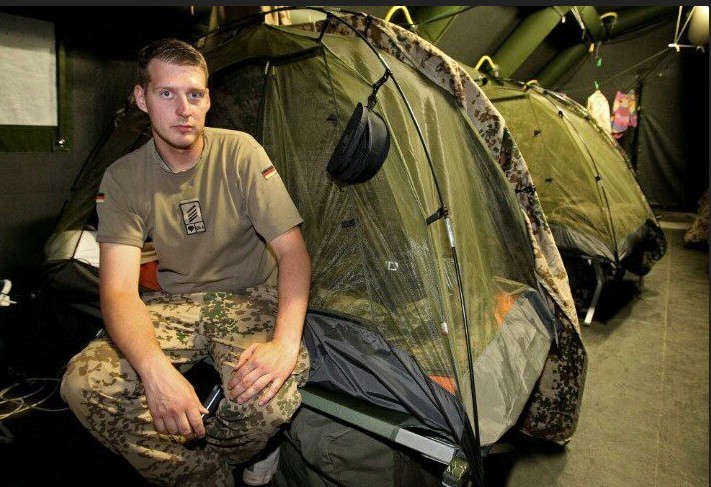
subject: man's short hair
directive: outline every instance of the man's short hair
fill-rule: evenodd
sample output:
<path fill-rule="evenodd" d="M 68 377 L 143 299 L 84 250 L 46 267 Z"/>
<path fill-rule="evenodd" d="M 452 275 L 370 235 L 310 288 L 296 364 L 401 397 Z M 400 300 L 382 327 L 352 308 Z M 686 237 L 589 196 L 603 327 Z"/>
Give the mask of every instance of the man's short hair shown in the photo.
<path fill-rule="evenodd" d="M 209 76 L 207 64 L 203 56 L 198 50 L 188 43 L 174 38 L 167 38 L 154 41 L 145 46 L 139 51 L 138 58 L 138 84 L 145 88 L 150 81 L 150 75 L 147 68 L 150 62 L 155 59 L 165 62 L 169 64 L 198 67 L 204 71 L 206 80 Z"/>

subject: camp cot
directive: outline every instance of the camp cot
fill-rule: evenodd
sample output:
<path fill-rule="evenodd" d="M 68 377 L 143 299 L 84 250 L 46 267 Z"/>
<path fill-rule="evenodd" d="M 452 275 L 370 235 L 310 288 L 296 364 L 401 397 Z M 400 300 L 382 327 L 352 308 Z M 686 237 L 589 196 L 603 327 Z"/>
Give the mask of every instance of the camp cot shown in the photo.
<path fill-rule="evenodd" d="M 207 125 L 248 131 L 264 146 L 304 218 L 303 231 L 312 260 L 313 274 L 305 337 L 313 361 L 309 384 L 413 416 L 421 425 L 456 444 L 481 480 L 479 451 L 495 443 L 511 428 L 551 441 L 567 441 L 576 429 L 587 363 L 571 295 L 560 257 L 534 192 L 519 191 L 531 183 L 525 165 L 499 115 L 468 74 L 442 52 L 413 33 L 373 16 L 328 13 L 326 20 L 292 26 L 239 23 L 197 41 L 209 65 L 211 104 Z M 96 270 L 73 255 L 83 234 L 93 235 L 95 195 L 103 170 L 118 157 L 148 141 L 150 134 L 147 118 L 131 101 L 82 169 L 54 233 L 46 245 L 48 281 L 60 289 L 71 287 L 76 276 L 87 277 Z M 339 185 L 325 169 L 357 103 L 367 103 L 371 96 L 390 133 L 390 149 L 381 169 L 367 182 Z"/>

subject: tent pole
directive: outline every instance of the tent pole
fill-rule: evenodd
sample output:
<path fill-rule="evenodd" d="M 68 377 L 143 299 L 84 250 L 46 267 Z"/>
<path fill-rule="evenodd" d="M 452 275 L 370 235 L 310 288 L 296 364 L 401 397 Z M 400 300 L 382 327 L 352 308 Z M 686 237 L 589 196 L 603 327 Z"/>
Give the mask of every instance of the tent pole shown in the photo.
<path fill-rule="evenodd" d="M 453 259 L 458 286 L 459 298 L 462 308 L 465 335 L 467 343 L 467 359 L 469 367 L 470 380 L 472 400 L 472 406 L 474 417 L 478 419 L 478 411 L 476 399 L 476 395 L 474 375 L 474 362 L 471 347 L 471 342 L 468 318 L 466 312 L 461 273 L 456 247 L 453 228 L 448 214 L 448 210 L 445 207 L 445 223 Z M 480 441 L 478 420 L 474 420 L 474 425 L 477 452 L 480 450 Z"/>
<path fill-rule="evenodd" d="M 643 82 L 643 79 L 639 79 L 635 88 L 637 112 L 637 122 L 634 128 L 631 152 L 630 154 L 632 167 L 635 172 L 637 171 L 638 157 L 639 135 L 641 128 L 642 115 L 641 106 Z"/>

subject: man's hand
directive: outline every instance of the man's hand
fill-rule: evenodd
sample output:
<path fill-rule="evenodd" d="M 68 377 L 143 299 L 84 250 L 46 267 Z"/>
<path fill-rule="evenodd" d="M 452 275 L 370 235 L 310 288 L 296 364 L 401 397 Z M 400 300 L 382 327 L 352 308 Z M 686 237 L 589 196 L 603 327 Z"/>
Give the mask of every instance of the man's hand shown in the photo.
<path fill-rule="evenodd" d="M 161 434 L 182 434 L 188 441 L 195 437 L 201 438 L 205 436 L 205 430 L 201 415 L 208 412 L 201 404 L 192 386 L 184 376 L 170 364 L 161 365 L 143 380 L 148 407 L 152 416 L 155 428 Z"/>
<path fill-rule="evenodd" d="M 262 406 L 268 403 L 276 394 L 295 368 L 299 347 L 299 342 L 295 346 L 287 346 L 279 341 L 273 340 L 265 343 L 254 343 L 243 351 L 237 364 L 233 376 L 228 384 L 230 390 L 229 394 L 230 400 L 235 400 L 239 404 L 243 404 L 262 391 L 264 391 L 258 404 Z"/>
<path fill-rule="evenodd" d="M 311 273 L 309 256 L 299 227 L 295 226 L 269 242 L 276 256 L 278 264 L 278 295 L 279 299 L 272 341 L 264 343 L 253 343 L 242 352 L 228 385 L 229 398 L 239 404 L 243 404 L 261 392 L 259 406 L 264 406 L 274 397 L 295 368 L 299 351 L 307 306 Z"/>

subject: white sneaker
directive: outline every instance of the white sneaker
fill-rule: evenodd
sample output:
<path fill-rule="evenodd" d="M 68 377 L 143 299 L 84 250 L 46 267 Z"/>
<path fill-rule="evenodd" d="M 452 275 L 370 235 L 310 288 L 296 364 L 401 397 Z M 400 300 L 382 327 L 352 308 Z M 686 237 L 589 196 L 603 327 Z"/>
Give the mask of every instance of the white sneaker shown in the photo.
<path fill-rule="evenodd" d="M 244 484 L 251 486 L 260 486 L 269 483 L 277 469 L 279 461 L 279 448 L 277 447 L 276 449 L 263 459 L 251 465 L 243 470 L 242 480 Z"/>

